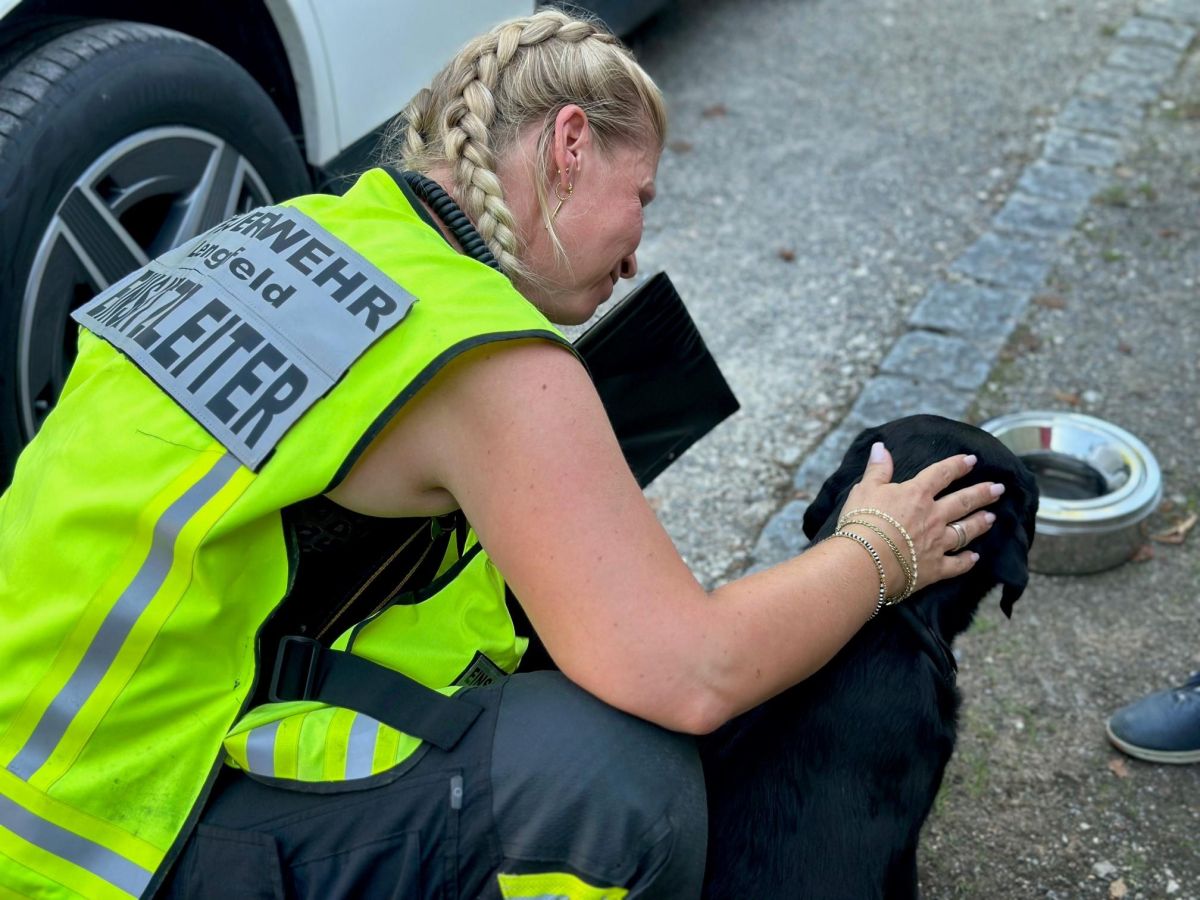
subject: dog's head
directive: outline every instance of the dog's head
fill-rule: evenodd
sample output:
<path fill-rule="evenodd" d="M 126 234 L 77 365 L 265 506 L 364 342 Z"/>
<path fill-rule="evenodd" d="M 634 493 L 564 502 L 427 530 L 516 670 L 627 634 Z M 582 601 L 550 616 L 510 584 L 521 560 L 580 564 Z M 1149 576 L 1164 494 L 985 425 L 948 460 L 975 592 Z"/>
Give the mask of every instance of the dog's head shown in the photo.
<path fill-rule="evenodd" d="M 893 482 L 908 480 L 933 462 L 961 453 L 974 453 L 979 459 L 969 475 L 947 487 L 946 494 L 982 480 L 1003 483 L 1007 491 L 988 508 L 998 516 L 992 528 L 967 546 L 980 554 L 980 561 L 970 572 L 946 583 L 967 579 L 979 588 L 977 599 L 997 584 L 1003 584 L 1001 607 L 1007 617 L 1028 583 L 1028 552 L 1034 537 L 1038 490 L 1034 477 L 1016 455 L 988 433 L 976 427 L 935 415 L 916 415 L 862 431 L 853 442 L 837 471 L 826 480 L 815 500 L 809 505 L 804 518 L 804 532 L 813 542 L 832 533 L 851 487 L 862 478 L 873 442 L 882 441 L 894 459 Z"/>

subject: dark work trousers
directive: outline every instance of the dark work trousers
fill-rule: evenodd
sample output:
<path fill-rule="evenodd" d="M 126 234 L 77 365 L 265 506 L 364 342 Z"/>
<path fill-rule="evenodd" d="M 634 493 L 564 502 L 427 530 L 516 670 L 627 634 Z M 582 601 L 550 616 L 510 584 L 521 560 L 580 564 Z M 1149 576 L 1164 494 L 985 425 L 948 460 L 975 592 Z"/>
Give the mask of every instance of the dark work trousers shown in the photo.
<path fill-rule="evenodd" d="M 494 686 L 473 689 L 469 696 L 485 710 L 451 752 L 427 746 L 393 771 L 354 781 L 316 785 L 253 776 L 225 767 L 198 824 L 160 890 L 159 897 L 281 900 L 285 898 L 437 898 L 447 900 L 500 897 L 496 873 L 567 872 L 594 886 L 628 888 L 628 898 L 698 898 L 703 878 L 707 832 L 703 776 L 694 739 L 665 730 L 606 705 L 555 672 L 517 674 Z"/>

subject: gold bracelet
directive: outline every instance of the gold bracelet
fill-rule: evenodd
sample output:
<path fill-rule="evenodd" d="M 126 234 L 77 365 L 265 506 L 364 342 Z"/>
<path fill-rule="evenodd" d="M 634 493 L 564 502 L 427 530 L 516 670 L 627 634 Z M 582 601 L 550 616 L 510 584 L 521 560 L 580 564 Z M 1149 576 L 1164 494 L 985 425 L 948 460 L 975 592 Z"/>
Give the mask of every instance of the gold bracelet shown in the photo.
<path fill-rule="evenodd" d="M 905 579 L 904 589 L 895 596 L 887 598 L 887 605 L 891 605 L 899 602 L 905 597 L 910 595 L 913 581 L 911 566 L 900 551 L 899 547 L 882 528 L 863 519 L 851 519 L 842 523 L 842 527 L 856 525 L 869 529 L 879 536 L 888 546 L 901 569 Z"/>
<path fill-rule="evenodd" d="M 892 525 L 899 532 L 906 543 L 912 558 L 912 578 L 906 587 L 906 591 L 897 602 L 907 599 L 916 589 L 918 574 L 918 560 L 913 541 L 904 526 L 893 517 L 877 508 L 859 508 L 842 513 L 837 526 L 839 530 L 847 520 L 856 515 L 862 514 L 875 516 Z"/>
<path fill-rule="evenodd" d="M 880 557 L 871 544 L 864 538 L 856 534 L 839 530 L 834 532 L 830 537 L 840 537 L 850 539 L 862 545 L 870 555 L 876 567 L 879 578 L 879 589 L 876 607 L 867 621 L 875 618 L 886 603 L 886 580 L 885 571 Z"/>

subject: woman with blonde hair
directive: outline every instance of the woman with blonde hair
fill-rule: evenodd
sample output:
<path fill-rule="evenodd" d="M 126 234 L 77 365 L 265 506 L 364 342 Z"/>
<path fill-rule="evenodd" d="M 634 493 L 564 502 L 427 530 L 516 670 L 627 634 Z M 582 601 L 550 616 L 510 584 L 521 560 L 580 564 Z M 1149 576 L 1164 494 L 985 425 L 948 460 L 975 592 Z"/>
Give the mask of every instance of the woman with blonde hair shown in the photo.
<path fill-rule="evenodd" d="M 621 278 L 631 278 L 667 126 L 660 92 L 623 46 L 597 23 L 546 10 L 501 25 L 469 43 L 410 105 L 382 166 L 365 173 L 343 197 L 311 196 L 237 216 L 132 274 L 80 309 L 80 353 L 60 403 L 25 454 L 0 505 L 0 649 L 11 664 L 0 692 L 0 880 L 15 891 L 46 896 L 226 896 L 697 897 L 703 878 L 706 831 L 704 785 L 693 739 L 814 673 L 883 605 L 972 567 L 975 556 L 950 552 L 988 528 L 988 483 L 933 500 L 974 462 L 954 456 L 897 485 L 880 446 L 850 500 L 887 516 L 771 569 L 706 592 L 689 572 L 637 487 L 583 364 L 555 326 L 587 321 Z M 519 671 L 525 645 L 504 602 L 509 587 L 562 673 Z"/>

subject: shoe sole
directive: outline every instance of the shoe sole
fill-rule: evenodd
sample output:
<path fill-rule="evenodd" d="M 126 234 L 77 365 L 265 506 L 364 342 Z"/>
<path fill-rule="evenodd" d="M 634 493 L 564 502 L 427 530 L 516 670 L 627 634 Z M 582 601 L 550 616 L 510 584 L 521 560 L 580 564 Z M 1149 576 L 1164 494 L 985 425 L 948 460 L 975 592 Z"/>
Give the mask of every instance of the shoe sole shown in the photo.
<path fill-rule="evenodd" d="M 1106 722 L 1106 733 L 1109 740 L 1117 749 L 1132 757 L 1149 762 L 1167 764 L 1187 764 L 1200 762 L 1200 749 L 1188 751 L 1169 751 L 1157 750 L 1136 746 L 1120 739 L 1112 731 L 1110 727 Z"/>

